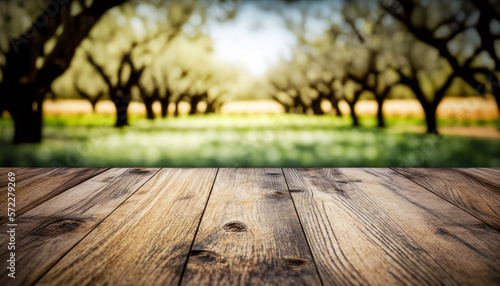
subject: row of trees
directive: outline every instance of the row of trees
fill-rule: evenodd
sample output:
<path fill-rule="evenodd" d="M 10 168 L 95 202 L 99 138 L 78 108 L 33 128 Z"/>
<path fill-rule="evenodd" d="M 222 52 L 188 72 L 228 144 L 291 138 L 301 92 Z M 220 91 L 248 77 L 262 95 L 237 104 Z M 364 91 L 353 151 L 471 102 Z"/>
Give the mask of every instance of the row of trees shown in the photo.
<path fill-rule="evenodd" d="M 158 100 L 163 103 L 170 100 L 171 86 L 163 81 L 162 75 L 171 78 L 170 68 L 179 70 L 177 81 L 199 79 L 199 75 L 194 75 L 182 66 L 166 68 L 159 73 L 154 68 L 159 65 L 158 58 L 171 42 L 181 34 L 193 41 L 202 34 L 200 30 L 207 17 L 212 17 L 220 22 L 235 17 L 236 0 L 198 0 L 132 1 L 117 0 L 103 1 L 52 0 L 48 1 L 8 1 L 0 3 L 3 16 L 0 22 L 0 66 L 1 70 L 0 97 L 0 110 L 7 110 L 13 119 L 15 127 L 14 143 L 40 142 L 42 126 L 42 107 L 45 96 L 49 93 L 62 94 L 52 90 L 53 82 L 72 76 L 72 88 L 94 105 L 98 100 L 107 96 L 116 105 L 117 117 L 116 126 L 127 125 L 127 110 L 135 89 L 147 105 L 149 117 L 153 115 L 150 108 L 153 101 Z M 189 92 L 178 91 L 177 101 L 189 99 L 195 107 L 197 101 L 206 100 L 211 110 L 215 109 L 225 87 L 214 89 L 201 84 L 188 82 Z M 81 79 L 87 70 L 81 62 L 86 62 L 93 70 L 105 87 L 99 84 L 81 84 L 90 82 Z M 203 80 L 219 80 L 214 77 L 206 75 Z M 214 65 L 209 65 L 213 70 L 204 69 L 204 73 L 213 73 Z M 150 89 L 146 81 L 152 82 Z M 71 66 L 74 72 L 68 72 Z"/>
<path fill-rule="evenodd" d="M 179 103 L 184 102 L 191 104 L 189 114 L 198 114 L 200 102 L 204 102 L 206 106 L 204 113 L 214 113 L 227 97 L 237 94 L 236 87 L 241 84 L 242 72 L 234 67 L 217 62 L 213 59 L 211 39 L 201 31 L 209 7 L 198 6 L 196 11 L 189 10 L 181 12 L 185 15 L 174 24 L 160 26 L 161 19 L 152 19 L 150 12 L 142 20 L 135 7 L 125 3 L 120 10 L 102 19 L 101 25 L 108 27 L 108 31 L 97 30 L 96 34 L 88 37 L 77 51 L 74 60 L 74 65 L 67 72 L 69 76 L 78 73 L 72 80 L 62 77 L 62 81 L 72 81 L 74 89 L 91 103 L 94 108 L 98 100 L 108 98 L 115 104 L 117 113 L 115 126 L 120 127 L 128 124 L 128 106 L 133 99 L 142 101 L 145 105 L 148 119 L 154 119 L 153 103 L 159 102 L 161 106 L 161 116 L 166 117 L 170 103 L 175 106 L 175 115 L 179 115 Z M 142 25 L 151 27 L 141 35 L 130 36 L 131 32 Z M 92 86 L 82 88 L 80 83 L 91 82 Z M 71 93 L 70 89 L 60 93 Z M 84 73 L 77 72 L 85 69 Z"/>
<path fill-rule="evenodd" d="M 296 3 L 302 17 L 288 18 L 283 14 L 290 30 L 297 36 L 298 44 L 291 60 L 285 61 L 269 73 L 270 84 L 274 87 L 272 92 L 275 100 L 282 104 L 287 112 L 322 114 L 321 102 L 328 99 L 339 116 L 338 101 L 345 100 L 350 107 L 353 125 L 358 127 L 359 121 L 354 108 L 362 95 L 369 96 L 378 102 L 378 126 L 385 127 L 383 105 L 389 94 L 411 91 L 420 103 L 425 113 L 428 133 L 437 133 L 436 111 L 445 95 L 463 93 L 464 82 L 469 85 L 465 92 L 471 95 L 494 95 L 500 111 L 500 86 L 498 82 L 500 58 L 500 6 L 498 1 L 481 0 L 477 1 L 465 0 L 409 1 L 405 0 L 385 1 L 359 1 L 345 1 L 340 10 L 334 5 L 330 6 L 332 12 L 324 14 L 318 13 L 318 6 L 325 10 L 325 6 L 303 2 Z M 329 27 L 325 33 L 311 39 L 308 35 L 307 24 L 322 17 L 328 22 Z"/>
<path fill-rule="evenodd" d="M 115 104 L 117 116 L 116 127 L 128 124 L 127 110 L 131 100 L 143 100 L 149 118 L 154 118 L 153 103 L 159 101 L 162 107 L 162 116 L 166 116 L 169 104 L 174 104 L 177 115 L 179 103 L 183 101 L 191 104 L 190 114 L 197 113 L 199 102 L 206 102 L 206 113 L 214 112 L 228 98 L 246 94 L 253 84 L 240 70 L 214 61 L 211 55 L 212 45 L 203 28 L 208 19 L 224 21 L 235 17 L 239 0 L 146 0 L 129 2 L 116 0 L 104 1 L 51 0 L 43 3 L 38 1 L 5 1 L 0 4 L 3 19 L 0 23 L 0 110 L 7 110 L 13 118 L 15 126 L 14 142 L 40 142 L 43 100 L 47 94 L 70 94 L 76 92 L 95 106 L 100 99 L 108 98 Z M 297 44 L 292 58 L 269 71 L 270 94 L 287 112 L 323 114 L 322 102 L 327 100 L 340 116 L 339 102 L 345 100 L 350 107 L 354 126 L 360 124 L 354 109 L 361 96 L 370 96 L 378 102 L 378 126 L 384 126 L 383 105 L 386 98 L 405 89 L 413 93 L 424 109 L 429 133 L 437 133 L 436 110 L 445 95 L 455 93 L 465 84 L 469 85 L 467 93 L 481 96 L 493 95 L 500 110 L 500 87 L 498 80 L 500 70 L 500 4 L 498 0 L 439 0 L 433 1 L 413 0 L 263 1 L 255 2 L 266 9 L 272 9 L 282 16 L 288 29 L 296 36 Z M 310 27 L 320 23 L 327 28 L 313 34 Z M 54 85 L 58 80 L 66 84 Z M 54 86 L 61 86 L 60 90 L 53 90 Z"/>
<path fill-rule="evenodd" d="M 14 142 L 39 142 L 41 138 L 42 112 L 43 98 L 54 80 L 62 74 L 69 66 L 75 51 L 81 42 L 88 34 L 92 27 L 107 10 L 125 1 L 121 0 L 111 0 L 109 1 L 92 1 L 89 5 L 87 1 L 51 1 L 40 11 L 39 2 L 26 4 L 9 2 L 1 3 L 4 7 L 5 20 L 2 26 L 2 60 L 1 70 L 2 80 L 0 84 L 0 96 L 1 110 L 7 110 L 13 118 L 15 126 Z M 21 20 L 22 18 L 33 19 L 31 26 L 26 29 Z M 79 13 L 71 12 L 74 5 Z"/>

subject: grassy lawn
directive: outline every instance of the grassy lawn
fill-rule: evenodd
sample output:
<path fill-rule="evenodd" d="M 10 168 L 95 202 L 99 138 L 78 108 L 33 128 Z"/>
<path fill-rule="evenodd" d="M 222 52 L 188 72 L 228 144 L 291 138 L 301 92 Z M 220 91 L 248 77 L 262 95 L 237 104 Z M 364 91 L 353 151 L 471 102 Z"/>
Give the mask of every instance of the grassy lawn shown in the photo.
<path fill-rule="evenodd" d="M 361 122 L 366 127 L 352 128 L 348 117 L 287 115 L 234 115 L 200 116 L 160 119 L 149 121 L 138 116 L 131 116 L 131 126 L 119 129 L 111 127 L 114 121 L 113 116 L 101 115 L 59 116 L 52 115 L 44 119 L 44 141 L 40 144 L 10 145 L 13 134 L 12 121 L 8 118 L 0 119 L 0 161 L 2 166 L 66 166 L 73 167 L 138 166 L 180 166 L 201 167 L 205 166 L 238 167 L 295 166 L 299 167 L 360 166 L 447 167 L 500 166 L 500 139 L 479 138 L 447 135 L 438 136 L 404 132 L 406 126 L 421 126 L 425 122 L 421 119 L 409 118 L 387 118 L 390 128 L 380 129 L 373 127 L 376 123 L 373 118 L 363 117 Z M 498 121 L 460 120 L 447 119 L 439 121 L 440 126 L 499 126 Z"/>

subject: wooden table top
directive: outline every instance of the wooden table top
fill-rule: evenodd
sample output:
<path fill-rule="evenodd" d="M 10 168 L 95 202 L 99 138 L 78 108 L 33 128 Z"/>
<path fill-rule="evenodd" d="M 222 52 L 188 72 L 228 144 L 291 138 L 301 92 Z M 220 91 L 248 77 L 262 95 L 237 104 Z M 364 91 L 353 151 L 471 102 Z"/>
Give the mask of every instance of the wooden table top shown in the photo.
<path fill-rule="evenodd" d="M 355 168 L 298 169 L 154 168 L 0 168 L 1 234 L 1 268 L 0 285 L 210 285 L 214 284 L 235 285 L 395 285 L 406 284 L 489 285 L 500 284 L 500 168 L 445 169 Z M 7 230 L 15 229 L 15 279 L 8 277 L 7 261 L 11 252 L 6 246 L 12 239 Z M 15 173 L 15 186 L 9 185 L 8 172 Z M 8 207 L 15 212 L 15 218 L 9 222 Z M 15 195 L 15 206 L 9 204 L 8 198 Z"/>

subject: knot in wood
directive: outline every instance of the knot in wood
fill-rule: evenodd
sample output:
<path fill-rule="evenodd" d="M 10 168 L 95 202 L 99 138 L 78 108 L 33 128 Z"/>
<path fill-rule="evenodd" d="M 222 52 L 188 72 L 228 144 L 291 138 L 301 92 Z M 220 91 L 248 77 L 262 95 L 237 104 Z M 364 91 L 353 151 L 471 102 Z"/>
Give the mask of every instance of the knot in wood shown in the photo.
<path fill-rule="evenodd" d="M 191 257 L 195 257 L 198 261 L 203 262 L 213 262 L 217 260 L 217 254 L 211 251 L 205 250 L 193 250 L 189 253 Z"/>
<path fill-rule="evenodd" d="M 284 192 L 274 191 L 272 193 L 266 194 L 266 197 L 271 198 L 280 198 L 285 196 L 286 194 Z"/>
<path fill-rule="evenodd" d="M 227 231 L 234 232 L 242 232 L 246 231 L 246 225 L 240 222 L 229 222 L 231 223 L 227 223 L 223 228 Z"/>
<path fill-rule="evenodd" d="M 307 260 L 302 258 L 286 258 L 285 261 L 286 266 L 289 268 L 301 268 L 306 264 Z"/>
<path fill-rule="evenodd" d="M 39 229 L 35 230 L 33 234 L 35 235 L 46 236 L 52 236 L 64 234 L 72 231 L 76 229 L 82 225 L 84 223 L 81 221 L 70 219 L 61 219 L 50 223 L 46 225 Z"/>
<path fill-rule="evenodd" d="M 134 169 L 129 172 L 132 174 L 145 174 L 150 173 L 150 171 L 142 169 Z"/>

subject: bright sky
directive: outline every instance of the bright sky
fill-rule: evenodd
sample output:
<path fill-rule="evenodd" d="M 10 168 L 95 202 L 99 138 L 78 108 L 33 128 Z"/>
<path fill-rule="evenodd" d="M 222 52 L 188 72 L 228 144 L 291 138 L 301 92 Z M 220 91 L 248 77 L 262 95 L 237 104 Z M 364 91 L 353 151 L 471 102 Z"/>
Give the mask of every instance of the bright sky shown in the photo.
<path fill-rule="evenodd" d="M 261 76 L 273 65 L 279 62 L 280 56 L 286 58 L 291 56 L 291 48 L 294 44 L 296 40 L 294 35 L 287 30 L 281 18 L 273 12 L 264 11 L 251 4 L 243 4 L 239 9 L 236 18 L 222 23 L 209 23 L 208 28 L 214 44 L 214 51 L 217 58 L 223 61 L 246 67 L 250 74 L 257 76 Z"/>

